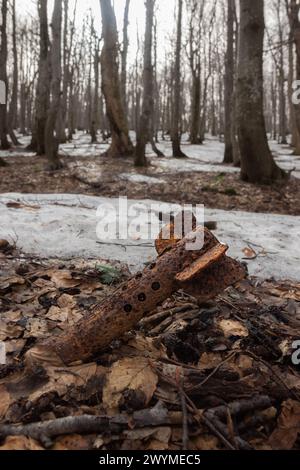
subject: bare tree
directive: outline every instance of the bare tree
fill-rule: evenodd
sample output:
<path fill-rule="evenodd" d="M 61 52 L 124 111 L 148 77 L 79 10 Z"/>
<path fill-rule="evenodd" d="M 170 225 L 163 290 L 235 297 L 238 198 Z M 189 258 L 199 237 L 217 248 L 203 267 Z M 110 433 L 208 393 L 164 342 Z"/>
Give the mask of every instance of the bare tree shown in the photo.
<path fill-rule="evenodd" d="M 1 149 L 6 150 L 10 148 L 10 144 L 7 137 L 8 130 L 7 123 L 7 95 L 8 97 L 7 89 L 8 85 L 7 74 L 7 57 L 8 53 L 7 48 L 7 18 L 8 4 L 7 0 L 2 0 L 1 11 L 2 18 L 2 22 L 0 22 L 1 37 L 0 56 L 0 80 L 5 87 L 5 93 L 6 95 L 5 104 L 0 104 L 0 133 Z"/>
<path fill-rule="evenodd" d="M 175 55 L 174 80 L 174 108 L 173 117 L 172 134 L 172 138 L 173 158 L 187 158 L 187 156 L 182 152 L 181 147 L 181 131 L 180 127 L 181 101 L 181 62 L 182 40 L 182 24 L 183 4 L 183 0 L 178 0 L 178 7 L 177 30 L 176 50 Z"/>
<path fill-rule="evenodd" d="M 101 11 L 102 15 L 103 40 L 104 42 L 101 55 L 102 89 L 105 98 L 107 115 L 110 125 L 112 138 L 112 142 L 107 154 L 113 157 L 119 157 L 133 155 L 134 149 L 129 136 L 129 131 L 125 111 L 122 102 L 119 76 L 118 57 L 118 37 L 116 19 L 114 11 L 110 0 L 100 0 Z"/>
<path fill-rule="evenodd" d="M 12 0 L 12 35 L 13 57 L 13 79 L 12 94 L 11 99 L 8 116 L 8 122 L 9 134 L 13 144 L 16 145 L 20 145 L 20 144 L 15 134 L 14 130 L 16 126 L 16 122 L 18 101 L 18 62 L 17 43 L 16 20 L 16 0 Z"/>
<path fill-rule="evenodd" d="M 121 65 L 121 91 L 123 106 L 126 111 L 127 109 L 127 60 L 129 44 L 128 29 L 129 22 L 130 0 L 126 0 L 123 22 L 123 44 L 121 58 L 122 56 Z"/>
<path fill-rule="evenodd" d="M 62 18 L 62 4 L 61 0 L 55 0 L 51 26 L 52 30 L 51 59 L 51 102 L 47 117 L 45 133 L 45 147 L 46 153 L 49 163 L 49 169 L 54 171 L 60 169 L 62 166 L 58 156 L 58 152 L 59 144 L 58 139 L 55 133 L 57 118 L 59 114 L 61 103 L 61 54 Z"/>
<path fill-rule="evenodd" d="M 296 80 L 300 80 L 300 19 L 299 21 L 300 4 L 299 0 L 286 0 L 286 6 L 289 18 L 290 26 L 290 37 L 294 42 L 296 49 Z M 295 147 L 295 154 L 300 154 L 300 104 L 294 104 L 293 108 L 292 121 L 295 125 L 293 138 Z M 289 98 L 291 102 L 292 99 L 292 80 L 290 76 Z M 292 57 L 290 59 L 290 66 L 293 67 L 293 50 L 289 50 Z M 290 69 L 290 74 L 293 74 L 293 69 Z"/>
<path fill-rule="evenodd" d="M 237 117 L 239 142 L 241 153 L 241 175 L 243 179 L 253 183 L 270 183 L 277 180 L 281 180 L 285 177 L 285 173 L 276 164 L 270 151 L 267 140 L 263 108 L 263 46 L 265 25 L 264 20 L 264 1 L 260 0 L 240 0 L 240 39 L 237 88 L 238 96 Z"/>
<path fill-rule="evenodd" d="M 47 113 L 50 103 L 50 82 L 49 78 L 50 68 L 50 44 L 48 28 L 48 0 L 38 0 L 39 30 L 39 54 L 38 77 L 36 95 L 35 112 L 36 114 L 34 132 L 33 130 L 32 140 L 29 149 L 36 150 L 38 155 L 45 155 L 45 133 L 47 118 Z"/>
<path fill-rule="evenodd" d="M 95 32 L 94 33 L 94 59 L 93 63 L 94 67 L 94 93 L 92 107 L 92 111 L 91 134 L 91 139 L 92 143 L 97 143 L 97 132 L 99 121 L 99 91 L 100 75 L 99 71 L 100 55 L 99 51 L 100 45 L 100 41 Z"/>
<path fill-rule="evenodd" d="M 232 132 L 232 112 L 234 104 L 234 34 L 234 16 L 235 0 L 228 0 L 227 7 L 227 46 L 225 66 L 225 146 L 224 163 L 233 163 L 233 155 Z"/>
<path fill-rule="evenodd" d="M 150 126 L 151 122 L 153 105 L 153 69 L 152 56 L 153 34 L 154 6 L 155 0 L 146 0 L 146 25 L 145 34 L 144 57 L 144 78 L 142 115 L 141 115 L 137 138 L 137 142 L 135 160 L 135 166 L 146 166 L 147 162 L 145 154 L 146 149 L 146 145 L 149 140 Z"/>
<path fill-rule="evenodd" d="M 190 138 L 191 144 L 199 144 L 203 143 L 199 137 L 200 123 L 200 111 L 201 89 L 201 49 L 200 44 L 202 31 L 201 26 L 203 19 L 204 9 L 206 2 L 205 0 L 199 3 L 197 0 L 188 0 L 189 20 L 189 61 L 192 77 L 191 111 L 191 125 Z"/>

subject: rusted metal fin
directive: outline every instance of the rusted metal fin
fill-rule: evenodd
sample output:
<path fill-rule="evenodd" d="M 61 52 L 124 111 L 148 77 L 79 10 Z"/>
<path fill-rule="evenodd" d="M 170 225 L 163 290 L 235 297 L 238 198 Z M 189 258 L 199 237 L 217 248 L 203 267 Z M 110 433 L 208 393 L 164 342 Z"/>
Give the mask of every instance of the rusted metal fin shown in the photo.
<path fill-rule="evenodd" d="M 196 277 L 203 271 L 212 265 L 220 260 L 226 253 L 228 249 L 228 246 L 220 243 L 208 251 L 202 256 L 197 260 L 181 272 L 176 275 L 176 281 L 181 282 L 186 282 Z"/>

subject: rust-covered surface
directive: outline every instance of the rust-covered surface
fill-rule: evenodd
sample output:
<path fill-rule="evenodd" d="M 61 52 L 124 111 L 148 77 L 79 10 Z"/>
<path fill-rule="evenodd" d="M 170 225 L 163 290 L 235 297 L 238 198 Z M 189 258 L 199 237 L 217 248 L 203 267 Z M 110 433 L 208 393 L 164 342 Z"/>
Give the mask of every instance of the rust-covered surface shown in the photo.
<path fill-rule="evenodd" d="M 143 272 L 136 275 L 117 289 L 110 298 L 106 299 L 102 304 L 96 305 L 91 313 L 61 335 L 43 341 L 27 353 L 27 360 L 29 364 L 49 363 L 70 365 L 79 361 L 87 361 L 98 352 L 108 346 L 114 340 L 133 328 L 142 318 L 155 309 L 176 291 L 182 289 L 196 297 L 200 302 L 213 298 L 229 286 L 244 278 L 246 274 L 245 268 L 235 261 L 226 256 L 227 246 L 220 244 L 211 231 L 199 227 L 193 231 L 193 235 L 204 236 L 204 245 L 200 250 L 192 251 L 187 250 L 187 243 L 191 237 L 178 240 L 173 239 L 163 246 L 159 245 L 158 250 L 160 254 L 155 262 L 146 267 Z"/>

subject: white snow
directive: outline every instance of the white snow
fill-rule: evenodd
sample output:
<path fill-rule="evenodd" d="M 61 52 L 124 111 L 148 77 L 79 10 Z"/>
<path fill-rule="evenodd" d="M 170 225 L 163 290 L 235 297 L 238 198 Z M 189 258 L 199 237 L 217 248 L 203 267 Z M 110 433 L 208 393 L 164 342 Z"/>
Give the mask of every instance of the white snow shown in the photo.
<path fill-rule="evenodd" d="M 112 242 L 97 243 L 96 228 L 98 221 L 96 210 L 101 204 L 110 204 L 117 208 L 118 199 L 101 198 L 77 195 L 39 195 L 5 194 L 0 196 L 0 238 L 16 241 L 18 247 L 26 254 L 38 255 L 44 258 L 58 257 L 63 259 L 78 258 L 117 260 L 128 264 L 134 272 L 156 256 L 152 240 L 148 242 L 135 240 Z M 300 279 L 300 246 L 299 242 L 300 224 L 300 217 L 215 210 L 206 209 L 206 220 L 214 220 L 218 222 L 217 236 L 230 246 L 230 255 L 241 260 L 245 257 L 243 250 L 248 247 L 255 251 L 257 258 L 247 262 L 250 274 L 265 278 L 273 277 L 277 279 Z M 150 205 L 158 201 L 139 201 L 146 206 L 140 217 L 141 228 L 147 230 Z M 19 201 L 24 205 L 19 208 L 8 208 L 6 204 L 12 201 Z M 114 220 L 110 216 L 111 224 Z"/>
<path fill-rule="evenodd" d="M 187 140 L 187 136 L 183 136 L 182 149 L 188 157 L 187 159 L 173 159 L 171 142 L 168 140 L 162 141 L 158 144 L 158 148 L 165 154 L 165 158 L 157 158 L 148 144 L 147 148 L 147 154 L 152 160 L 152 164 L 164 172 L 201 172 L 238 173 L 240 170 L 229 165 L 223 165 L 224 145 L 218 138 L 207 136 L 203 145 L 190 145 Z M 75 134 L 72 142 L 64 144 L 60 146 L 60 154 L 70 157 L 98 157 L 108 149 L 108 144 L 103 143 L 91 144 L 91 139 L 89 135 L 81 131 Z M 269 141 L 270 147 L 279 166 L 285 170 L 290 171 L 295 177 L 300 178 L 300 156 L 293 156 L 292 151 L 288 145 L 281 145 L 274 141 Z M 23 136 L 16 134 L 22 144 L 20 148 L 7 151 L 0 151 L 0 157 L 33 156 L 33 153 L 24 153 L 23 150 L 30 142 L 30 136 Z M 131 174 L 129 181 L 153 183 L 159 183 L 153 179 L 146 178 L 143 182 L 140 174 L 137 179 Z M 130 134 L 134 142 L 135 139 L 134 133 Z M 102 137 L 98 136 L 100 142 Z"/>
<path fill-rule="evenodd" d="M 124 173 L 119 175 L 119 179 L 126 180 L 130 182 L 140 183 L 155 184 L 162 184 L 166 183 L 166 181 L 158 178 L 140 174 L 138 174 Z"/>

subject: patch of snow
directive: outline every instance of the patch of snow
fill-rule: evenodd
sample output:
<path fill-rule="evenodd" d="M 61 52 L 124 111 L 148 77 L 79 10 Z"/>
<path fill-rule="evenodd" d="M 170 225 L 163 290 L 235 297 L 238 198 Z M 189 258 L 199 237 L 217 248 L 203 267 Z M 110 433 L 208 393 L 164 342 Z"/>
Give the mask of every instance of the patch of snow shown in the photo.
<path fill-rule="evenodd" d="M 167 182 L 165 180 L 154 177 L 146 176 L 148 175 L 138 174 L 124 173 L 119 175 L 119 178 L 131 182 L 139 183 L 156 184 L 163 184 Z"/>
<path fill-rule="evenodd" d="M 120 240 L 115 244 L 97 243 L 96 228 L 98 221 L 96 211 L 100 204 L 107 204 L 118 207 L 118 199 L 114 199 L 75 195 L 39 195 L 5 194 L 0 196 L 0 238 L 16 241 L 18 246 L 24 253 L 38 255 L 44 258 L 55 257 L 64 259 L 81 258 L 116 260 L 126 263 L 134 270 L 140 269 L 143 264 L 156 257 L 153 241 L 148 242 L 132 240 L 126 242 Z M 300 224 L 300 217 L 251 213 L 235 211 L 211 210 L 206 209 L 206 220 L 215 220 L 218 224 L 216 235 L 230 247 L 229 253 L 232 257 L 242 260 L 245 256 L 243 250 L 249 248 L 255 251 L 257 258 L 247 262 L 250 274 L 265 278 L 273 277 L 277 279 L 300 279 L 300 246 L 299 242 Z M 143 230 L 148 230 L 149 222 L 149 212 L 151 204 L 158 204 L 158 201 L 141 201 L 146 206 L 139 219 Z M 6 204 L 12 201 L 20 201 L 25 205 L 18 209 L 8 208 Z M 164 204 L 165 211 L 171 205 Z M 26 207 L 26 204 L 37 207 Z"/>
<path fill-rule="evenodd" d="M 231 166 L 223 164 L 224 150 L 225 145 L 218 138 L 207 135 L 205 142 L 201 145 L 191 145 L 188 141 L 187 133 L 182 140 L 182 149 L 188 157 L 187 159 L 172 159 L 172 145 L 170 140 L 160 141 L 157 146 L 164 154 L 166 158 L 158 158 L 153 152 L 150 145 L 147 145 L 147 155 L 152 158 L 152 163 L 165 171 L 172 172 L 203 172 L 238 173 L 239 169 Z M 73 141 L 60 145 L 60 154 L 70 157 L 98 157 L 106 151 L 109 147 L 109 143 L 103 143 L 91 144 L 91 139 L 90 135 L 82 131 L 77 131 L 74 135 Z M 285 170 L 291 172 L 295 177 L 300 178 L 300 157 L 292 156 L 292 151 L 288 145 L 281 145 L 274 141 L 270 140 L 269 143 L 271 149 L 279 166 Z M 0 151 L 0 157 L 32 156 L 35 154 L 23 152 L 24 148 L 30 143 L 31 136 L 23 136 L 17 133 L 18 138 L 22 144 L 21 148 L 10 151 Z M 131 131 L 130 136 L 135 143 L 135 133 Z M 99 142 L 102 136 L 98 135 Z"/>

